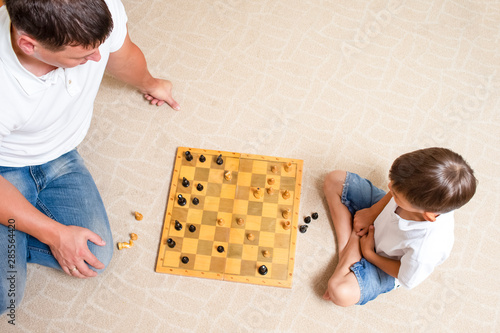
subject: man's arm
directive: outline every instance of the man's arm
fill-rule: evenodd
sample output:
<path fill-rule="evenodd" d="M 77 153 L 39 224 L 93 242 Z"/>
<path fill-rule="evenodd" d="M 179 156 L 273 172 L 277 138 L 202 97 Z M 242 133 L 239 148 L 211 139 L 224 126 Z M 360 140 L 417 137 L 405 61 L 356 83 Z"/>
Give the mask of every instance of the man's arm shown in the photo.
<path fill-rule="evenodd" d="M 392 198 L 392 193 L 389 191 L 383 198 L 369 208 L 364 209 L 357 211 L 354 217 L 353 222 L 353 226 L 354 230 L 358 236 L 364 236 L 368 231 L 368 227 L 373 224 L 375 220 Z"/>
<path fill-rule="evenodd" d="M 154 78 L 147 69 L 147 63 L 144 55 L 137 45 L 131 41 L 128 32 L 124 42 L 119 50 L 110 54 L 109 60 L 107 66 L 107 71 L 112 75 L 128 84 L 132 85 L 140 90 L 151 104 L 159 106 L 166 103 L 176 110 L 180 109 L 179 105 L 171 96 L 172 85 L 171 81 Z"/>
<path fill-rule="evenodd" d="M 372 224 L 369 229 L 367 234 L 360 238 L 360 245 L 363 257 L 372 264 L 376 266 L 388 274 L 395 278 L 398 278 L 399 271 L 401 264 L 400 260 L 395 260 L 384 257 L 377 254 L 374 249 L 374 228 Z"/>
<path fill-rule="evenodd" d="M 102 247 L 105 243 L 98 235 L 87 229 L 75 226 L 66 226 L 56 221 L 51 219 L 39 211 L 30 203 L 26 199 L 8 180 L 0 175 L 0 224 L 9 225 L 9 220 L 14 221 L 15 230 L 26 233 L 36 238 L 49 246 L 54 256 L 67 274 L 82 278 L 95 276 L 98 274 L 89 268 L 85 262 L 98 269 L 104 268 L 104 265 L 88 250 L 87 241 L 88 240 Z M 77 267 L 77 270 L 69 271 L 72 267 Z"/>

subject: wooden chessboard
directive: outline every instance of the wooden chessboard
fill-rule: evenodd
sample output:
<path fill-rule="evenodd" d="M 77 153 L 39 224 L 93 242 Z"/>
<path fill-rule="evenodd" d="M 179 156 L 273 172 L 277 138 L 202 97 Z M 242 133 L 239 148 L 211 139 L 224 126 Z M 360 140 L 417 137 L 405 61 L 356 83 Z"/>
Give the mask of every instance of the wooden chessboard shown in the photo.
<path fill-rule="evenodd" d="M 303 164 L 302 160 L 181 147 L 178 147 L 159 250 L 156 268 L 156 272 L 290 288 L 292 284 L 300 201 L 301 184 Z M 179 205 L 178 199 L 180 193 L 188 202 L 183 206 Z M 267 274 L 261 275 L 258 271 L 263 264 L 268 268 Z M 284 219 L 283 212 L 289 208 L 290 217 Z M 187 160 L 185 154 L 188 150 L 193 157 L 191 161 Z M 176 230 L 175 224 L 176 219 L 182 226 L 182 230 Z M 220 154 L 224 162 L 219 166 L 216 162 Z M 190 182 L 188 187 L 183 186 L 183 177 Z M 173 249 L 167 244 L 169 239 L 175 242 Z M 283 193 L 287 190 L 290 195 L 288 199 L 283 198 Z M 216 251 L 219 246 L 224 246 L 224 253 Z M 206 162 L 199 162 L 200 154 L 206 158 Z M 188 257 L 189 263 L 182 263 L 182 257 Z M 192 224 L 197 229 L 193 232 L 188 229 Z M 197 205 L 192 203 L 195 197 L 200 201 Z M 226 174 L 230 170 L 231 179 L 226 179 Z M 202 192 L 197 189 L 199 183 L 203 186 Z M 261 196 L 254 195 L 259 187 Z M 267 193 L 270 186 L 274 190 L 271 194 Z"/>

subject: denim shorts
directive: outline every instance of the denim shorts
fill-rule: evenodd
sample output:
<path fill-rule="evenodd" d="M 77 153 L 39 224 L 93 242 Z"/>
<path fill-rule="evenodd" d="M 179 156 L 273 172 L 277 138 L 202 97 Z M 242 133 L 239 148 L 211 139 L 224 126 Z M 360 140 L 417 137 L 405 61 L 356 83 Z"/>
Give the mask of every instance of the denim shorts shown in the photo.
<path fill-rule="evenodd" d="M 380 294 L 388 292 L 395 288 L 395 278 L 389 275 L 363 258 L 358 262 L 353 264 L 350 268 L 357 278 L 361 294 L 358 305 L 362 305 L 374 299 Z M 376 187 L 368 180 L 363 178 L 356 174 L 347 172 L 342 194 L 342 203 L 346 206 L 353 216 L 359 210 L 370 207 L 384 197 L 386 193 L 382 190 Z"/>

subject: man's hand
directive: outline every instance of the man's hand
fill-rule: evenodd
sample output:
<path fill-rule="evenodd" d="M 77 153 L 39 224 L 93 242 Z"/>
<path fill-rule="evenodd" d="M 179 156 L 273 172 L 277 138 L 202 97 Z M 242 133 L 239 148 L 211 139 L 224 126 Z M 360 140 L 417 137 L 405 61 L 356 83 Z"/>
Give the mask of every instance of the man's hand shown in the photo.
<path fill-rule="evenodd" d="M 370 261 L 369 257 L 374 253 L 375 253 L 374 230 L 374 226 L 370 224 L 367 234 L 366 234 L 360 238 L 360 246 L 363 257 L 369 261 Z"/>
<path fill-rule="evenodd" d="M 155 87 L 149 91 L 143 91 L 144 97 L 153 105 L 160 106 L 166 103 L 175 110 L 180 110 L 180 106 L 172 97 L 172 84 L 170 81 L 161 79 L 155 79 L 156 83 Z"/>
<path fill-rule="evenodd" d="M 49 244 L 52 253 L 61 266 L 64 272 L 69 275 L 81 278 L 94 277 L 98 274 L 88 267 L 87 263 L 97 269 L 103 269 L 105 266 L 92 254 L 87 245 L 88 240 L 100 246 L 105 246 L 105 241 L 101 237 L 88 229 L 76 226 L 62 226 L 59 232 L 59 237 L 53 244 Z"/>

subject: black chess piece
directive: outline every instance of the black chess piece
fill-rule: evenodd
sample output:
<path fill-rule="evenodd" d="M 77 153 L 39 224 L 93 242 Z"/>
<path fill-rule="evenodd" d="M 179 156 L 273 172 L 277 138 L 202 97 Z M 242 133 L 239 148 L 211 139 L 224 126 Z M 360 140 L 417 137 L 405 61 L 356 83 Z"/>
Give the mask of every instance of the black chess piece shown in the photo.
<path fill-rule="evenodd" d="M 196 198 L 193 198 L 192 202 L 194 205 L 198 205 L 199 203 L 199 199 L 195 197 Z"/>
<path fill-rule="evenodd" d="M 183 256 L 181 260 L 183 262 L 181 263 L 187 264 L 189 262 L 189 258 L 187 256 Z"/>
<path fill-rule="evenodd" d="M 268 273 L 268 269 L 265 265 L 261 265 L 258 270 L 259 274 L 264 275 L 266 275 Z"/>
<path fill-rule="evenodd" d="M 216 164 L 221 165 L 224 163 L 223 158 L 222 160 L 222 155 L 220 154 L 217 158 L 216 160 Z"/>
<path fill-rule="evenodd" d="M 219 246 L 218 245 L 217 250 L 219 253 L 223 253 L 225 250 L 223 246 Z"/>
<path fill-rule="evenodd" d="M 175 223 L 174 228 L 179 231 L 182 230 L 182 225 L 179 221 L 175 220 Z"/>
<path fill-rule="evenodd" d="M 194 232 L 196 231 L 196 226 L 194 225 L 190 225 L 189 227 L 189 231 L 193 233 Z"/>
<path fill-rule="evenodd" d="M 178 203 L 181 207 L 182 206 L 186 205 L 186 201 L 187 202 L 185 198 L 180 194 L 178 196 Z"/>
<path fill-rule="evenodd" d="M 186 151 L 185 153 L 185 157 L 187 161 L 192 161 L 193 159 L 193 157 L 191 153 L 189 152 L 191 151 Z"/>
<path fill-rule="evenodd" d="M 173 248 L 175 247 L 176 243 L 172 238 L 168 238 L 167 240 L 167 244 L 169 248 Z"/>
<path fill-rule="evenodd" d="M 313 212 L 315 213 L 312 213 L 312 219 L 314 219 L 314 220 L 318 219 L 319 216 L 317 212 Z"/>
<path fill-rule="evenodd" d="M 206 161 L 206 157 L 204 155 L 200 155 L 199 160 L 202 164 L 203 163 Z"/>
<path fill-rule="evenodd" d="M 184 177 L 183 176 L 182 185 L 185 187 L 189 187 L 190 183 L 189 180 L 188 180 Z"/>
<path fill-rule="evenodd" d="M 198 191 L 203 191 L 204 188 L 202 184 L 200 183 L 198 183 L 197 188 Z"/>
<path fill-rule="evenodd" d="M 305 233 L 307 231 L 308 227 L 308 225 L 302 225 L 299 227 L 299 231 L 302 233 Z"/>
<path fill-rule="evenodd" d="M 306 216 L 304 219 L 304 221 L 307 225 L 308 224 L 311 222 L 311 217 L 310 216 Z"/>

